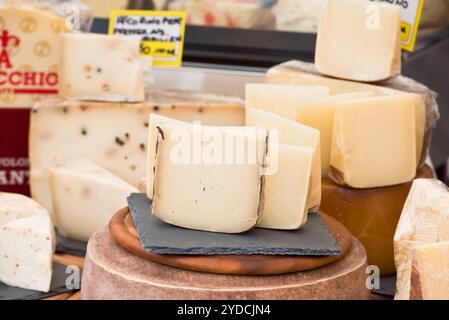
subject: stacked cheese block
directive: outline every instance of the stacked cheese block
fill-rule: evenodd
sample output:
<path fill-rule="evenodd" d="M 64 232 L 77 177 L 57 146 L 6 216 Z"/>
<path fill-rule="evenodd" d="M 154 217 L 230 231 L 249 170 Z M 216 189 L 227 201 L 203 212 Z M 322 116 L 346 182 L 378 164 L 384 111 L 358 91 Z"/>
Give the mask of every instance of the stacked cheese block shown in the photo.
<path fill-rule="evenodd" d="M 294 102 L 281 100 L 271 103 L 266 98 L 256 106 L 319 130 L 321 137 L 322 195 L 321 211 L 340 220 L 367 247 L 369 264 L 379 266 L 382 275 L 394 274 L 395 270 L 393 255 L 393 235 L 412 181 L 416 177 L 432 178 L 433 172 L 425 163 L 430 142 L 431 132 L 438 117 L 438 112 L 434 94 L 427 88 L 411 80 L 398 75 L 401 60 L 399 27 L 400 23 L 399 7 L 393 5 L 356 0 L 328 0 L 320 22 L 316 52 L 315 65 L 292 61 L 274 67 L 267 72 L 266 81 L 272 84 L 311 86 L 323 86 L 329 89 L 328 95 L 312 96 L 301 95 Z M 378 26 L 369 13 L 374 10 L 382 22 Z"/>

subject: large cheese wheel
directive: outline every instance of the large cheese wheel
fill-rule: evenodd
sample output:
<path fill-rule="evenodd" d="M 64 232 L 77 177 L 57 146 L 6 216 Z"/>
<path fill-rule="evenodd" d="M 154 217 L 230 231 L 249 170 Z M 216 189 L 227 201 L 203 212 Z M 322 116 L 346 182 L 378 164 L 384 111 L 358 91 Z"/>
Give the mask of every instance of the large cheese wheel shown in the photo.
<path fill-rule="evenodd" d="M 368 260 L 368 265 L 375 265 L 379 267 L 382 275 L 391 275 L 395 273 L 393 242 L 393 238 L 403 207 L 411 186 L 412 182 L 402 184 L 389 187 L 365 189 L 354 189 L 338 185 L 326 177 L 322 182 L 322 201 L 320 210 L 325 213 L 335 218 L 346 226 L 353 235 L 360 240 L 367 250 Z M 433 171 L 427 164 L 417 173 L 417 178 L 430 178 L 434 177 Z"/>

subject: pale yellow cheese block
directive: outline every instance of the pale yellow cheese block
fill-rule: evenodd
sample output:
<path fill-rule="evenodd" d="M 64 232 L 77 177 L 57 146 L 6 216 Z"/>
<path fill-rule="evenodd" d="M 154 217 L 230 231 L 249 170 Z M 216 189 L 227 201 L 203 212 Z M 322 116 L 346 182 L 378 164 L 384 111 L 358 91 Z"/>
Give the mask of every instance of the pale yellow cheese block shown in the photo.
<path fill-rule="evenodd" d="M 328 0 L 320 20 L 318 31 L 315 59 L 316 68 L 324 74 L 349 80 L 373 82 L 383 80 L 400 73 L 401 64 L 400 33 L 400 7 L 395 5 L 369 2 L 362 0 Z"/>
<path fill-rule="evenodd" d="M 330 176 L 337 182 L 355 188 L 368 188 L 390 186 L 410 181 L 415 177 L 417 166 L 416 158 L 415 109 L 414 99 L 407 95 L 406 96 L 374 97 L 337 102 L 334 123 L 330 163 L 331 169 Z"/>
<path fill-rule="evenodd" d="M 278 143 L 312 148 L 313 152 L 313 157 L 311 181 L 311 187 L 310 198 L 308 202 L 308 208 L 318 207 L 321 202 L 321 178 L 320 133 L 318 130 L 314 129 L 282 117 L 272 113 L 256 109 L 252 109 L 248 108 L 246 116 L 246 126 L 259 127 L 269 129 L 275 129 L 278 135 L 279 140 Z M 278 189 L 276 192 L 280 192 Z"/>
<path fill-rule="evenodd" d="M 288 145 L 279 145 L 277 149 L 278 165 L 278 169 L 275 174 L 266 176 L 265 185 L 265 197 L 264 206 L 260 217 L 257 223 L 257 227 L 273 229 L 290 230 L 299 229 L 306 223 L 309 209 L 308 201 L 311 185 L 312 166 L 315 150 L 311 148 Z"/>

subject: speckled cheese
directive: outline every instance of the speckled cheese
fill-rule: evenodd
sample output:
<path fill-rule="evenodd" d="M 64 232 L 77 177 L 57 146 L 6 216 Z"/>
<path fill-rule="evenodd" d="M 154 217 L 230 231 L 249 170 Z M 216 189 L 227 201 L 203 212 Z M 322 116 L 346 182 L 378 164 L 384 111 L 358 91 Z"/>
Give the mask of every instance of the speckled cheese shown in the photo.
<path fill-rule="evenodd" d="M 52 209 L 48 170 L 63 165 L 68 161 L 80 158 L 88 158 L 137 188 L 141 179 L 147 175 L 146 165 L 149 119 L 150 113 L 156 113 L 187 121 L 198 120 L 204 124 L 217 125 L 244 125 L 244 113 L 243 102 L 237 98 L 217 96 L 197 93 L 154 91 L 146 103 L 126 103 L 87 102 L 56 99 L 47 100 L 35 105 L 31 115 L 29 149 L 31 171 L 30 178 L 32 197 L 51 213 Z"/>
<path fill-rule="evenodd" d="M 138 193 L 137 189 L 91 161 L 84 159 L 80 159 L 71 161 L 64 166 L 58 167 L 50 170 L 50 177 L 51 193 L 53 201 L 54 215 L 55 226 L 62 235 L 79 240 L 87 241 L 92 234 L 106 225 L 112 216 L 120 209 L 127 206 L 126 198 L 132 193 Z"/>
<path fill-rule="evenodd" d="M 61 57 L 59 66 L 60 78 L 59 92 L 61 96 L 68 98 L 86 100 L 129 102 L 140 102 L 144 100 L 143 68 L 139 57 L 140 43 L 140 38 L 80 33 L 69 33 L 61 35 Z"/>
<path fill-rule="evenodd" d="M 52 272 L 52 257 L 54 250 L 55 240 L 52 222 L 48 213 L 33 200 L 21 195 L 16 194 L 0 193 L 0 281 L 8 285 L 37 291 L 48 292 L 50 287 Z"/>

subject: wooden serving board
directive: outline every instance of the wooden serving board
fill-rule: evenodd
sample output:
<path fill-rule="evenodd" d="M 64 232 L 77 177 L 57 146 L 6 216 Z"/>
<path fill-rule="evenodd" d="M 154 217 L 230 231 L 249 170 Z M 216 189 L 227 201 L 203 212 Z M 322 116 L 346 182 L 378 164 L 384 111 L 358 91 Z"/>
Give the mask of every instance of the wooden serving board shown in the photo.
<path fill-rule="evenodd" d="M 154 262 L 165 265 L 193 271 L 221 274 L 244 275 L 273 275 L 289 273 L 309 270 L 321 267 L 335 262 L 341 259 L 351 250 L 352 242 L 352 236 L 346 228 L 336 220 L 330 217 L 320 213 L 321 217 L 329 229 L 336 239 L 342 250 L 342 255 L 336 256 L 299 256 L 245 255 L 219 255 L 211 256 L 189 255 L 162 255 L 145 252 L 142 247 L 135 227 L 127 207 L 114 214 L 109 224 L 109 229 L 113 237 L 118 245 L 139 256 Z"/>

